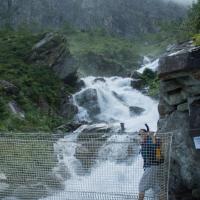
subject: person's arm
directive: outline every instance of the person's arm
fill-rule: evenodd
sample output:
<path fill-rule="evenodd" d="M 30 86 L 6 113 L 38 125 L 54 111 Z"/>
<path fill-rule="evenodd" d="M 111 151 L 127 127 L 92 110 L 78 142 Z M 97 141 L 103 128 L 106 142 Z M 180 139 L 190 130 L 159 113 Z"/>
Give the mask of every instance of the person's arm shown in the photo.
<path fill-rule="evenodd" d="M 149 132 L 149 136 L 151 137 L 153 145 L 154 144 L 156 144 L 156 133 L 154 132 Z"/>

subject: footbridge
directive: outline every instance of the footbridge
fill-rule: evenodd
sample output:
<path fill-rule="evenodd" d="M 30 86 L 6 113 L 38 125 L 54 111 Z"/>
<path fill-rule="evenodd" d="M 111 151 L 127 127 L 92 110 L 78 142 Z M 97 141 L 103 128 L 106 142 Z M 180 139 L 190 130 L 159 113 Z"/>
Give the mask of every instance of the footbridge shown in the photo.
<path fill-rule="evenodd" d="M 170 154 L 172 137 L 171 134 L 160 134 L 158 135 L 161 146 L 161 150 L 160 154 L 163 160 L 158 164 L 144 170 L 144 161 L 141 154 L 141 145 L 139 136 L 128 133 L 120 135 L 112 133 L 112 137 L 102 133 L 100 137 L 97 133 L 81 135 L 82 137 L 76 134 L 68 134 L 64 137 L 52 136 L 48 134 L 1 134 L 0 139 L 0 199 L 5 200 L 130 200 L 139 199 L 139 192 L 145 189 L 145 199 L 157 199 L 168 200 L 168 185 L 170 162 Z"/>

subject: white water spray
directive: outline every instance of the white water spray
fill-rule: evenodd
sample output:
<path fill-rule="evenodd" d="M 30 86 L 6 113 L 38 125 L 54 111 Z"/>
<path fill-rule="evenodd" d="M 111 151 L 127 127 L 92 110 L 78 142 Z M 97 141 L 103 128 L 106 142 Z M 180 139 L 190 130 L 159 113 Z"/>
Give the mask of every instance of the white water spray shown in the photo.
<path fill-rule="evenodd" d="M 136 70 L 140 73 L 143 73 L 145 69 L 150 69 L 155 72 L 156 71 L 157 71 L 159 64 L 159 59 L 157 59 L 152 62 L 149 60 L 143 64 L 143 66 L 138 70 Z"/>
<path fill-rule="evenodd" d="M 80 163 L 75 156 L 75 150 L 78 144 L 76 143 L 77 137 L 81 131 L 81 128 L 71 135 L 70 135 L 59 141 L 55 146 L 56 152 L 59 152 L 58 157 L 60 163 L 65 163 L 71 175 L 71 178 L 65 181 L 65 188 L 63 192 L 59 192 L 42 200 L 59 200 L 74 199 L 89 200 L 93 198 L 86 195 L 86 193 L 100 193 L 103 195 L 97 199 L 108 199 L 109 194 L 129 194 L 138 193 L 138 184 L 143 172 L 143 162 L 142 158 L 137 156 L 134 162 L 132 161 L 128 164 L 125 162 L 116 162 L 118 158 L 122 160 L 127 156 L 128 146 L 126 142 L 129 142 L 134 136 L 132 133 L 144 127 L 145 123 L 149 124 L 152 130 L 156 130 L 158 117 L 157 106 L 157 102 L 139 92 L 131 87 L 131 79 L 129 78 L 114 77 L 106 78 L 87 77 L 82 80 L 85 82 L 85 87 L 79 92 L 74 95 L 74 103 L 78 106 L 79 110 L 77 117 L 80 120 L 92 120 L 88 113 L 89 108 L 80 106 L 76 100 L 77 95 L 82 95 L 87 89 L 95 89 L 97 96 L 97 103 L 101 111 L 94 118 L 100 122 L 105 122 L 109 124 L 118 124 L 122 121 L 125 125 L 127 133 L 122 135 L 114 134 L 108 138 L 104 145 L 99 150 L 97 161 L 98 161 L 89 174 L 79 175 L 75 169 L 79 167 Z M 138 115 L 130 115 L 130 108 L 132 106 L 141 108 L 145 111 Z M 124 200 L 124 197 L 119 196 L 115 199 Z"/>
<path fill-rule="evenodd" d="M 158 117 L 159 118 L 157 110 L 157 102 L 153 100 L 149 97 L 144 95 L 140 92 L 136 90 L 131 87 L 131 83 L 132 79 L 130 78 L 113 77 L 109 78 L 103 78 L 104 81 L 95 81 L 96 77 L 88 77 L 83 79 L 86 85 L 82 90 L 78 93 L 79 95 L 88 89 L 95 89 L 97 93 L 98 99 L 98 104 L 101 111 L 96 117 L 98 120 L 103 121 L 108 123 L 112 123 L 114 122 L 119 124 L 121 122 L 125 123 L 126 131 L 130 132 L 134 132 L 139 130 L 146 123 L 148 123 L 152 130 L 156 130 Z M 144 112 L 140 115 L 130 115 L 130 107 L 139 107 L 144 109 Z M 88 114 L 86 109 L 80 107 L 78 115 L 79 118 L 88 118 Z M 76 99 L 76 93 L 73 98 Z"/>

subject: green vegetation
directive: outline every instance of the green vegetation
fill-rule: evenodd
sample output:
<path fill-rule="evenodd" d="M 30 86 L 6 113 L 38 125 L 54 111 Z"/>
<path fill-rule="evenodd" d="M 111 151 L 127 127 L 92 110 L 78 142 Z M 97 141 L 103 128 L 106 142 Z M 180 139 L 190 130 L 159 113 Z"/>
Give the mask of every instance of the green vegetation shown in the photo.
<path fill-rule="evenodd" d="M 198 34 L 200 30 L 200 0 L 197 1 L 197 2 L 193 4 L 191 8 L 189 9 L 187 17 L 185 20 L 175 27 L 174 28 L 174 29 L 178 30 L 176 34 L 176 38 L 178 42 L 181 42 L 186 41 L 194 37 L 195 38 L 197 37 L 193 35 L 195 35 Z M 197 42 L 196 45 L 198 44 Z"/>
<path fill-rule="evenodd" d="M 15 31 L 9 29 L 1 30 L 0 33 L 0 80 L 5 80 L 13 84 L 19 89 L 19 93 L 10 94 L 8 95 L 0 85 L 0 92 L 1 96 L 0 101 L 0 109 L 1 113 L 0 118 L 0 131 L 50 131 L 70 119 L 64 119 L 57 114 L 60 100 L 60 89 L 63 85 L 63 82 L 55 76 L 54 72 L 48 67 L 44 65 L 32 64 L 29 61 L 29 56 L 31 53 L 33 45 L 43 37 L 44 33 L 33 33 L 24 28 L 19 29 L 21 30 Z M 92 54 L 94 55 L 101 56 L 108 63 L 117 64 L 127 69 L 133 70 L 138 68 L 138 62 L 141 55 L 149 55 L 153 57 L 158 56 L 166 47 L 169 43 L 172 33 L 166 32 L 167 28 L 156 34 L 149 34 L 133 40 L 111 35 L 102 29 L 86 31 L 77 30 L 68 25 L 62 29 L 62 31 L 68 40 L 70 53 L 78 60 Z M 17 102 L 25 113 L 25 118 L 22 119 L 15 115 L 11 114 L 9 111 L 8 103 L 12 100 Z M 154 96 L 157 92 L 157 79 L 145 79 L 146 83 L 150 85 L 150 95 Z M 65 92 L 74 91 L 71 87 L 65 86 L 66 90 Z M 43 109 L 40 102 L 45 102 L 47 108 Z"/>
<path fill-rule="evenodd" d="M 188 33 L 188 35 L 192 35 L 199 32 L 200 30 L 200 0 L 198 0 L 196 4 L 195 2 L 189 11 L 188 16 L 188 17 L 187 21 L 185 23 L 186 29 Z"/>
<path fill-rule="evenodd" d="M 111 62 L 118 64 L 127 68 L 136 68 L 138 59 L 139 53 L 135 47 L 135 44 L 131 41 L 121 37 L 117 36 L 113 36 L 107 33 L 106 32 L 105 30 L 101 29 L 86 31 L 82 31 L 73 29 L 68 26 L 66 31 L 66 27 L 63 31 L 66 35 L 68 39 L 70 47 L 70 52 L 77 58 L 79 58 L 91 53 L 98 55 L 103 56 L 103 58 L 110 61 Z"/>
<path fill-rule="evenodd" d="M 196 46 L 200 46 L 200 34 L 197 34 L 193 36 L 194 45 Z"/>
<path fill-rule="evenodd" d="M 1 173 L 4 173 L 7 178 L 7 183 L 9 184 L 9 188 L 0 193 L 0 198 L 2 199 L 7 196 L 15 192 L 23 197 L 22 199 L 38 199 L 45 196 L 47 192 L 46 186 L 55 189 L 62 188 L 62 183 L 53 175 L 52 170 L 57 164 L 57 160 L 54 153 L 54 142 L 50 138 L 48 141 L 46 135 L 40 136 L 40 139 L 35 137 L 35 134 L 27 138 L 28 135 L 20 136 L 16 133 L 14 138 L 12 133 L 12 137 L 5 135 L 1 136 L 0 145 L 0 165 Z M 34 191 L 34 193 L 31 192 Z"/>
<path fill-rule="evenodd" d="M 173 43 L 175 39 L 174 33 L 171 31 L 169 31 L 172 26 L 169 21 L 169 24 L 165 29 L 163 27 L 158 33 L 141 35 L 141 36 L 133 39 L 129 38 L 124 38 L 116 35 L 112 35 L 107 32 L 103 29 L 99 29 L 87 31 L 78 30 L 69 25 L 67 25 L 62 29 L 62 33 L 64 33 L 68 39 L 70 51 L 73 56 L 77 58 L 79 61 L 83 58 L 87 57 L 89 55 L 95 55 L 103 58 L 108 63 L 113 63 L 113 65 L 119 65 L 129 70 L 134 70 L 138 68 L 140 59 L 145 55 L 155 58 L 162 54 L 170 43 Z"/>
<path fill-rule="evenodd" d="M 21 138 L 21 140 L 15 139 L 1 138 L 0 145 L 0 167 L 2 172 L 6 174 L 9 182 L 17 184 L 21 179 L 24 183 L 28 182 L 29 183 L 34 181 L 38 181 L 38 177 L 42 180 L 55 165 L 55 160 L 53 154 L 53 141 L 48 141 L 36 140 L 33 138 L 30 140 Z"/>
<path fill-rule="evenodd" d="M 55 75 L 53 71 L 46 66 L 41 66 L 28 63 L 28 57 L 34 44 L 41 39 L 43 34 L 34 34 L 24 29 L 17 31 L 7 30 L 0 30 L 0 80 L 5 80 L 15 85 L 19 89 L 19 93 L 15 94 L 7 94 L 0 86 L 0 109 L 1 113 L 0 118 L 0 130 L 3 131 L 35 131 L 33 130 L 49 131 L 63 122 L 62 118 L 57 116 L 56 112 L 58 108 L 60 99 L 60 89 L 63 83 Z M 8 102 L 11 100 L 15 100 L 26 114 L 25 119 L 21 119 L 8 111 Z M 41 101 L 45 102 L 48 108 L 45 112 L 41 109 L 40 103 Z"/>
<path fill-rule="evenodd" d="M 159 80 L 156 73 L 154 72 L 150 69 L 145 69 L 143 73 L 141 78 L 144 80 L 145 84 L 145 86 L 149 87 L 148 91 L 148 95 L 152 97 L 157 98 L 159 95 Z"/>
<path fill-rule="evenodd" d="M 60 89 L 64 86 L 66 93 L 73 92 L 73 88 L 64 85 L 60 79 L 56 77 L 53 71 L 45 65 L 34 64 L 29 62 L 29 55 L 31 54 L 33 45 L 43 37 L 44 33 L 33 33 L 24 28 L 22 28 L 17 31 L 6 29 L 0 31 L 0 80 L 5 80 L 11 83 L 17 87 L 20 92 L 8 94 L 0 84 L 0 131 L 50 131 L 70 119 L 64 119 L 57 114 L 60 101 Z M 119 66 L 132 71 L 139 67 L 138 62 L 143 55 L 148 55 L 152 57 L 157 57 L 164 51 L 168 45 L 186 40 L 192 37 L 195 45 L 200 45 L 200 0 L 190 8 L 187 19 L 183 23 L 180 21 L 161 21 L 157 24 L 158 30 L 156 33 L 141 35 L 132 39 L 126 39 L 119 36 L 108 34 L 105 30 L 101 29 L 85 31 L 76 29 L 67 24 L 61 31 L 66 37 L 69 44 L 69 50 L 72 56 L 78 61 L 90 55 L 94 55 L 91 59 L 103 59 L 102 64 L 113 66 Z M 143 78 L 149 87 L 149 95 L 157 97 L 159 84 L 158 79 L 149 72 L 145 71 Z M 8 103 L 12 100 L 16 101 L 25 113 L 26 118 L 22 119 L 17 116 L 12 114 L 9 110 Z M 45 102 L 46 108 L 41 107 L 41 102 Z"/>

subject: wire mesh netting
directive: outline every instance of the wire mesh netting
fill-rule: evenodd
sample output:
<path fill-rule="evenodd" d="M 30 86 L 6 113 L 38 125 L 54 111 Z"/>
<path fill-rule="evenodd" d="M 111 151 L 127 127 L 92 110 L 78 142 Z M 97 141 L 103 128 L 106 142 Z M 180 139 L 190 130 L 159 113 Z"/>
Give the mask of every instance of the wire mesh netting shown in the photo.
<path fill-rule="evenodd" d="M 156 142 L 152 142 L 150 138 L 141 142 L 137 136 L 127 134 L 121 135 L 112 135 L 112 137 L 103 137 L 100 139 L 94 136 L 98 134 L 93 133 L 91 137 L 86 137 L 80 138 L 76 136 L 72 136 L 58 139 L 53 139 L 47 136 L 31 137 L 26 135 L 13 137 L 3 136 L 0 139 L 0 199 L 7 200 L 30 200 L 28 199 L 38 200 L 113 200 L 138 199 L 138 194 L 145 191 L 145 199 L 168 199 L 168 185 L 171 138 L 170 134 L 160 135 L 156 137 Z"/>

